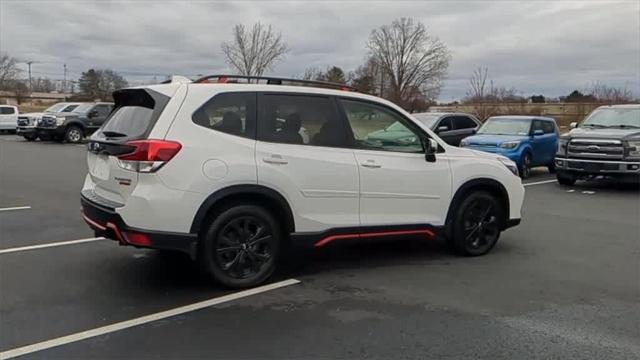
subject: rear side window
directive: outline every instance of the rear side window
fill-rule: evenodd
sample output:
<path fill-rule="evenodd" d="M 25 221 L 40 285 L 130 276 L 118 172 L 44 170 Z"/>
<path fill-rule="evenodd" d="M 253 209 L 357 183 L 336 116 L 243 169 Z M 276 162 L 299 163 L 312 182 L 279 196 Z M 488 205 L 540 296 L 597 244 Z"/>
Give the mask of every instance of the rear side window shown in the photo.
<path fill-rule="evenodd" d="M 3 115 L 8 115 L 15 114 L 15 111 L 13 107 L 0 107 L 0 114 Z"/>
<path fill-rule="evenodd" d="M 270 94 L 266 93 L 259 97 L 260 108 L 259 115 L 258 140 L 303 145 L 345 147 L 346 133 L 333 101 L 330 97 L 306 95 Z"/>
<path fill-rule="evenodd" d="M 215 96 L 208 101 L 193 114 L 192 119 L 195 124 L 214 130 L 248 138 L 255 138 L 256 94 L 251 92 L 240 92 L 236 93 L 222 93 Z"/>
<path fill-rule="evenodd" d="M 127 89 L 114 92 L 115 108 L 100 130 L 97 132 L 96 137 L 109 138 L 123 138 L 127 140 L 145 138 L 148 134 L 164 109 L 170 98 L 164 95 L 149 89 Z M 111 105 L 105 104 L 100 104 L 95 107 L 95 110 L 102 108 L 108 115 L 111 110 Z"/>
<path fill-rule="evenodd" d="M 454 129 L 467 129 L 474 128 L 478 125 L 475 121 L 468 117 L 464 116 L 457 116 L 453 118 L 453 121 Z"/>

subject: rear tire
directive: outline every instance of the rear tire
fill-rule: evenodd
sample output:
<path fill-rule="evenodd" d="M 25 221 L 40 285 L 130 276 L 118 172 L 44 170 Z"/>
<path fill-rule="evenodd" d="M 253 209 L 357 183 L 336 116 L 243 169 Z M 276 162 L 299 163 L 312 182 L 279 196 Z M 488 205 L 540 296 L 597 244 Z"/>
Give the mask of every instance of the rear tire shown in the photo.
<path fill-rule="evenodd" d="M 577 180 L 577 176 L 569 172 L 559 171 L 558 171 L 556 175 L 558 183 L 564 186 L 573 186 Z"/>
<path fill-rule="evenodd" d="M 37 138 L 37 136 L 35 135 L 23 135 L 24 139 L 28 141 L 35 141 Z"/>
<path fill-rule="evenodd" d="M 71 125 L 69 126 L 68 126 L 65 132 L 64 139 L 69 143 L 80 143 L 84 137 L 84 133 L 82 129 L 79 126 Z"/>
<path fill-rule="evenodd" d="M 240 288 L 256 286 L 264 282 L 273 274 L 279 257 L 280 247 L 283 237 L 282 228 L 272 215 L 262 207 L 253 205 L 234 205 L 221 212 L 210 221 L 209 225 L 204 227 L 201 236 L 198 256 L 202 267 L 215 282 L 230 288 Z"/>
<path fill-rule="evenodd" d="M 454 218 L 452 222 L 453 227 L 451 232 L 452 236 L 450 240 L 454 248 L 459 254 L 467 256 L 480 256 L 486 254 L 494 247 L 498 240 L 503 227 L 504 215 L 504 210 L 498 200 L 490 193 L 483 191 L 480 191 L 469 194 L 460 204 L 454 214 Z"/>
<path fill-rule="evenodd" d="M 553 174 L 557 173 L 556 172 L 555 162 L 547 166 L 548 168 L 549 173 Z"/>

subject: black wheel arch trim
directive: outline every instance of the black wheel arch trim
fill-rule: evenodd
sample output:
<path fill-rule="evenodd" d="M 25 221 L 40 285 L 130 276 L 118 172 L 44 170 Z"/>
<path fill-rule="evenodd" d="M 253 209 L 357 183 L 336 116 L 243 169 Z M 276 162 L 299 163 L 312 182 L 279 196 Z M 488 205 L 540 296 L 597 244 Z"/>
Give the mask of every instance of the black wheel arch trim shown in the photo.
<path fill-rule="evenodd" d="M 65 133 L 70 126 L 76 126 L 82 129 L 83 133 L 86 133 L 86 127 L 81 121 L 77 120 L 74 120 L 70 122 L 64 124 Z"/>
<path fill-rule="evenodd" d="M 211 210 L 218 204 L 227 199 L 237 196 L 258 195 L 266 198 L 276 203 L 284 213 L 286 222 L 285 227 L 286 231 L 290 233 L 295 231 L 295 226 L 293 212 L 289 203 L 284 196 L 277 191 L 266 186 L 255 184 L 243 184 L 241 185 L 233 185 L 216 191 L 208 196 L 200 206 L 195 216 L 190 229 L 190 233 L 197 234 Z"/>
<path fill-rule="evenodd" d="M 445 225 L 445 234 L 450 237 L 451 225 L 454 212 L 462 201 L 464 194 L 473 189 L 490 189 L 498 192 L 504 201 L 505 209 L 505 217 L 503 226 L 503 230 L 509 227 L 510 199 L 507 191 L 503 184 L 494 179 L 488 178 L 476 178 L 466 182 L 457 189 L 456 192 L 452 198 L 447 214 Z"/>

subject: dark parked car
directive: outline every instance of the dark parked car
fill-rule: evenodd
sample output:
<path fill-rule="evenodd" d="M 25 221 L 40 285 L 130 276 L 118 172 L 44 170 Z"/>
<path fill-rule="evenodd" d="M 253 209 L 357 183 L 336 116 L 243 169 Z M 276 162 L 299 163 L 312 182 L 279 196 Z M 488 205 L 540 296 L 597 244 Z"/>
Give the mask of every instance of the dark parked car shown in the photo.
<path fill-rule="evenodd" d="M 421 122 L 438 134 L 438 136 L 450 145 L 459 146 L 461 140 L 471 135 L 475 134 L 478 129 L 481 125 L 481 123 L 477 118 L 472 115 L 463 113 L 417 113 L 412 115 Z"/>
<path fill-rule="evenodd" d="M 113 103 L 84 103 L 76 107 L 72 112 L 61 114 L 44 114 L 38 123 L 37 128 L 37 134 L 42 139 L 53 139 L 57 141 L 66 141 L 72 143 L 78 143 L 85 137 L 96 131 L 105 121 L 113 109 Z"/>

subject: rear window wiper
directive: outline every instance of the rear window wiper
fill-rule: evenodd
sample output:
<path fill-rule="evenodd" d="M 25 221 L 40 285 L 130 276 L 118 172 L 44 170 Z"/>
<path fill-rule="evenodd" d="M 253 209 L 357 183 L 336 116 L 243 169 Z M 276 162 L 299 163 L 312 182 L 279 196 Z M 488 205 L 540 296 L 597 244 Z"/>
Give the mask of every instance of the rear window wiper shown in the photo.
<path fill-rule="evenodd" d="M 112 131 L 102 131 L 102 134 L 106 136 L 107 137 L 125 137 L 129 135 L 123 133 Z"/>

